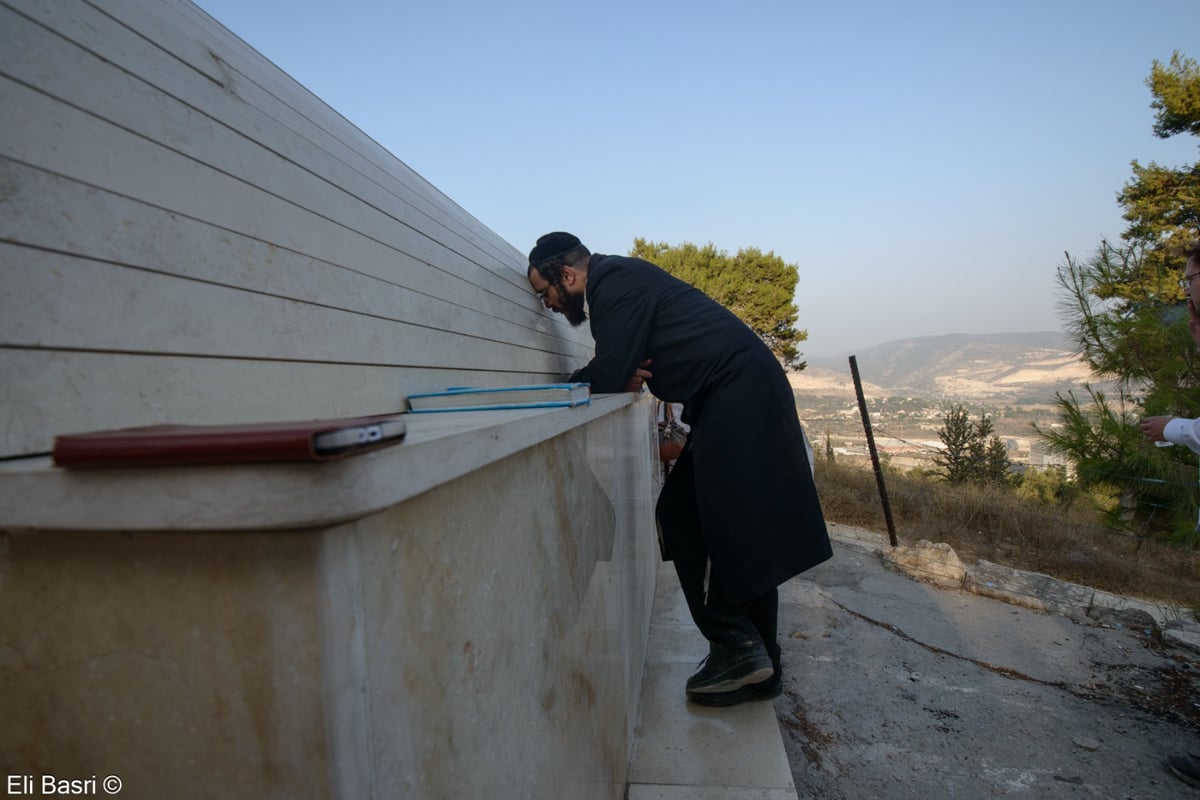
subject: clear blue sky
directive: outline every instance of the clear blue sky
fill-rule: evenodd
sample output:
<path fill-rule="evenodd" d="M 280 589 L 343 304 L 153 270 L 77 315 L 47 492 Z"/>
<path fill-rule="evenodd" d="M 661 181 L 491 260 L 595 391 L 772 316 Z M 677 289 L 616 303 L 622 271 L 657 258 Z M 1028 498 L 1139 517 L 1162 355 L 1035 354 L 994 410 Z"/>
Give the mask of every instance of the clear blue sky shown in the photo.
<path fill-rule="evenodd" d="M 366 0 L 199 0 L 199 5 L 524 253 L 547 230 L 575 231 L 595 252 L 626 253 L 635 238 L 771 250 L 799 268 L 799 324 L 810 332 L 802 352 L 824 357 L 910 336 L 1059 329 L 1054 271 L 1066 251 L 1081 255 L 1125 229 L 1115 195 L 1130 176 L 1130 160 L 1176 166 L 1200 161 L 1194 137 L 1156 139 L 1146 80 L 1154 58 L 1165 63 L 1175 50 L 1200 59 L 1200 0 L 1161 0 L 757 1 L 609 0 L 605 3 L 456 0 L 373 2 Z"/>

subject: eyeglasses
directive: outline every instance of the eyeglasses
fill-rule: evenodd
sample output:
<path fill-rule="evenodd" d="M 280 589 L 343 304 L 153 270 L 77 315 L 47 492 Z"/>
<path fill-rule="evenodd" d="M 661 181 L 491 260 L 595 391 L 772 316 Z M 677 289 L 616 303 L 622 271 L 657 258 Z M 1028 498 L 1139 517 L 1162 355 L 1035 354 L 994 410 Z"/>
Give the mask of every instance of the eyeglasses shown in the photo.
<path fill-rule="evenodd" d="M 1200 276 L 1200 272 L 1186 275 L 1178 281 L 1178 285 L 1185 290 L 1190 290 L 1191 283 L 1196 277 Z"/>
<path fill-rule="evenodd" d="M 547 284 L 545 288 L 541 290 L 535 290 L 535 295 L 540 302 L 545 303 L 547 299 L 548 293 L 553 286 L 560 286 L 560 296 L 565 293 L 565 289 L 562 286 L 562 276 L 560 271 L 559 277 Z"/>

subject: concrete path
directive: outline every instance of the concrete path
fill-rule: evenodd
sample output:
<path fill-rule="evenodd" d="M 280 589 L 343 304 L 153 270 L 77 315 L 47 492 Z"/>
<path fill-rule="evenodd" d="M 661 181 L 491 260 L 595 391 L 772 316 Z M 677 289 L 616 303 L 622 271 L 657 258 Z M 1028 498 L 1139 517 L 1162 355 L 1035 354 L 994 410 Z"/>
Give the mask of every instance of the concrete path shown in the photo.
<path fill-rule="evenodd" d="M 1110 617 L 1100 624 L 1075 622 L 1060 613 L 1034 610 L 959 589 L 940 589 L 884 566 L 871 543 L 858 536 L 836 535 L 834 559 L 781 587 L 781 629 L 786 694 L 774 702 L 798 797 L 849 800 L 967 798 L 1200 798 L 1200 794 L 1166 771 L 1161 762 L 1167 754 L 1185 749 L 1200 751 L 1200 654 L 1176 642 L 1164 644 L 1154 623 L 1133 628 Z"/>
<path fill-rule="evenodd" d="M 707 650 L 692 624 L 670 564 L 660 566 L 627 800 L 790 800 L 797 797 L 835 800 L 975 798 L 1103 798 L 1107 800 L 1200 800 L 1200 794 L 1166 771 L 1162 763 L 1167 753 L 1200 749 L 1200 627 L 1178 609 L 1159 608 L 987 564 L 964 568 L 937 547 L 887 548 L 880 534 L 834 525 L 835 558 L 781 587 L 781 640 L 785 670 L 785 694 L 773 703 L 752 703 L 729 709 L 704 709 L 685 702 L 683 684 Z"/>
<path fill-rule="evenodd" d="M 629 769 L 627 800 L 796 800 L 796 794 L 774 707 L 768 702 L 750 703 L 723 709 L 706 708 L 687 702 L 684 685 L 708 651 L 706 642 L 693 624 L 671 563 L 659 565 L 633 755 Z"/>

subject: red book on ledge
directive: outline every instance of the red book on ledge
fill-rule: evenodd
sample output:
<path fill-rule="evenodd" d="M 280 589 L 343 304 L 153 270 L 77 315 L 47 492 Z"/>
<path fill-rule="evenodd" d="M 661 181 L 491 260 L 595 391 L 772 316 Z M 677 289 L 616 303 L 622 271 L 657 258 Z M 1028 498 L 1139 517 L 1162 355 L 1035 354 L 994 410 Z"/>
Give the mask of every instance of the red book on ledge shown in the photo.
<path fill-rule="evenodd" d="M 52 457 L 57 466 L 76 468 L 165 466 L 215 464 L 330 461 L 400 443 L 406 430 L 404 413 L 327 420 L 223 425 L 159 425 L 56 436 Z"/>

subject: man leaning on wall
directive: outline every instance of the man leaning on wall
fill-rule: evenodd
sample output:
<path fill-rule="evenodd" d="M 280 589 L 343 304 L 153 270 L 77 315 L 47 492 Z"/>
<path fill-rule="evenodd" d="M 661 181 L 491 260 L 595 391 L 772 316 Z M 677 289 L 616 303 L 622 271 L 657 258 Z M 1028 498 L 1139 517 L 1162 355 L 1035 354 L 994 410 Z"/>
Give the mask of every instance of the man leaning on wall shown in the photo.
<path fill-rule="evenodd" d="M 818 499 L 791 388 L 781 365 L 760 338 L 731 312 L 695 288 L 640 259 L 591 253 L 574 234 L 555 232 L 540 237 L 529 255 L 528 281 L 543 304 L 576 326 L 590 320 L 596 355 L 569 380 L 590 382 L 593 392 L 638 391 L 644 381 L 659 399 L 683 404 L 682 420 L 692 427 L 686 446 L 662 489 L 656 511 L 663 535 L 664 556 L 673 562 L 694 621 L 709 643 L 709 654 L 686 683 L 686 697 L 702 705 L 725 706 L 779 695 L 782 673 L 777 626 L 779 584 L 831 557 L 832 549 Z"/>

